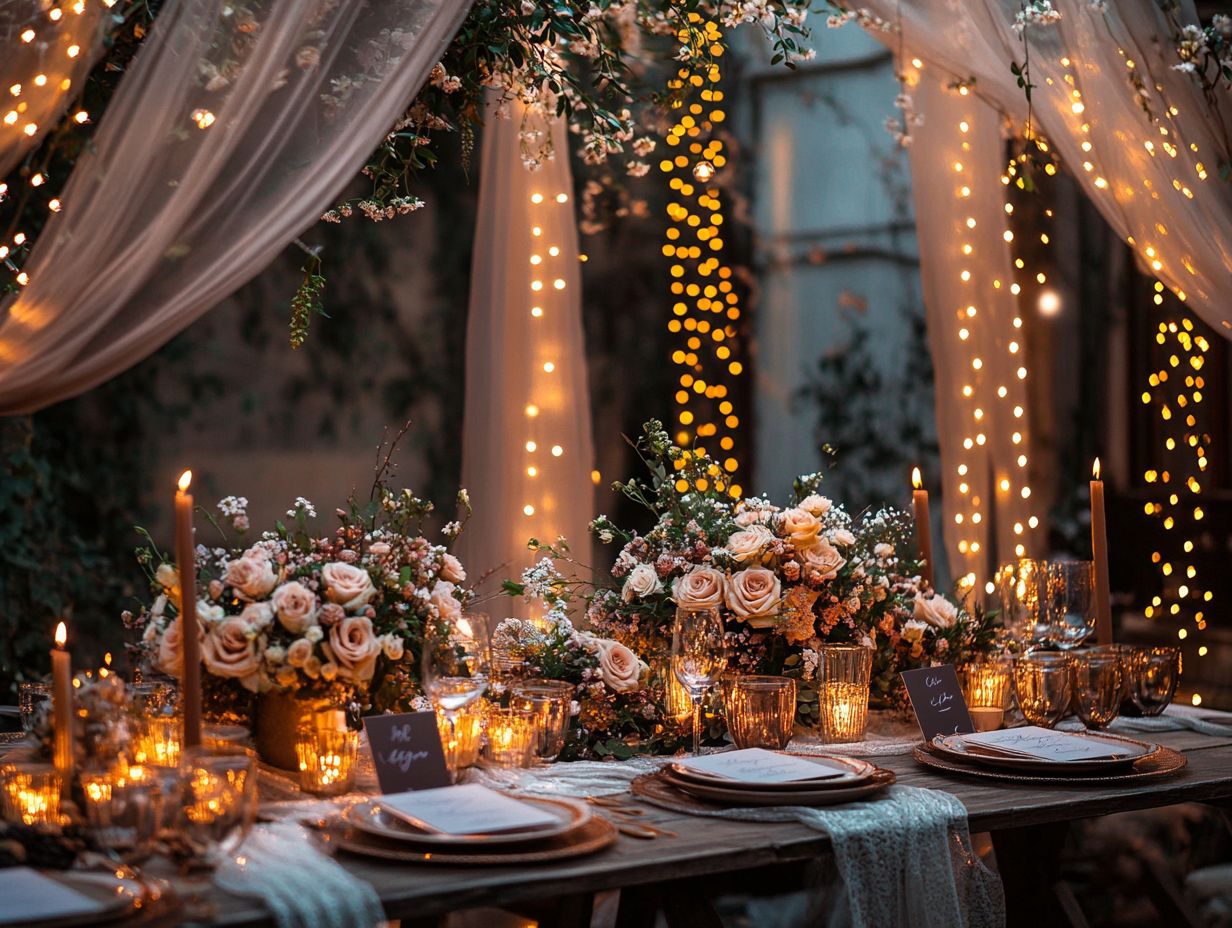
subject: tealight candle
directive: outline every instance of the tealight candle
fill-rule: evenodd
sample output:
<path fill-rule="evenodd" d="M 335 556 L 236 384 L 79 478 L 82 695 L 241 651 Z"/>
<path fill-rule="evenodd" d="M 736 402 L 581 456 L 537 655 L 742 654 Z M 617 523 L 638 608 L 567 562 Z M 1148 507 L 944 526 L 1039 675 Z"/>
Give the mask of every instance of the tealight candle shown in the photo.
<path fill-rule="evenodd" d="M 493 765 L 503 767 L 529 767 L 533 749 L 535 732 L 533 719 L 529 713 L 507 709 L 494 709 L 487 716 L 487 758 Z"/>
<path fill-rule="evenodd" d="M 958 669 L 958 675 L 964 698 L 969 707 L 993 707 L 1003 710 L 1009 707 L 1011 691 L 1011 670 L 1008 660 L 994 658 L 965 664 Z"/>
<path fill-rule="evenodd" d="M 819 722 L 820 733 L 824 743 L 856 742 L 863 739 L 866 731 L 873 649 L 853 644 L 834 644 L 820 646 L 817 669 Z"/>
<path fill-rule="evenodd" d="M 968 710 L 976 732 L 985 732 L 994 731 L 1000 728 L 1004 719 L 1004 709 L 992 706 L 971 706 Z"/>
<path fill-rule="evenodd" d="M 18 763 L 7 765 L 0 770 L 0 778 L 3 784 L 0 790 L 0 808 L 6 821 L 28 825 L 59 824 L 62 777 L 56 768 L 48 764 Z"/>

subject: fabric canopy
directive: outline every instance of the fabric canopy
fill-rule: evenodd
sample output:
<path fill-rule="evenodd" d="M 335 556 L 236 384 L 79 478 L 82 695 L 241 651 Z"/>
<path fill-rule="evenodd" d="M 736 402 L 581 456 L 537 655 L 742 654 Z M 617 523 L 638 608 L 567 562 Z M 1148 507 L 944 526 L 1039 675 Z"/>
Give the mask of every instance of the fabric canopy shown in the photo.
<path fill-rule="evenodd" d="M 92 150 L 81 157 L 62 196 L 63 210 L 50 219 L 26 265 L 31 282 L 8 306 L 0 325 L 0 415 L 32 411 L 90 388 L 137 363 L 251 278 L 328 208 L 404 111 L 462 21 L 469 4 L 464 0 L 384 0 L 380 3 L 256 0 L 240 7 L 229 0 L 169 0 L 160 11 L 152 31 L 105 113 Z"/>
<path fill-rule="evenodd" d="M 1146 267 L 1187 302 L 1196 314 L 1226 337 L 1232 337 L 1232 311 L 1226 294 L 1232 279 L 1232 185 L 1219 177 L 1219 164 L 1232 162 L 1226 127 L 1232 127 L 1232 94 L 1218 92 L 1208 101 L 1193 76 L 1180 70 L 1173 25 L 1162 7 L 1173 6 L 1178 23 L 1198 23 L 1191 0 L 1167 4 L 1148 2 L 1095 3 L 1088 0 L 1055 0 L 1059 19 L 1027 25 L 1036 128 L 1054 149 L 1113 228 L 1132 245 Z M 973 90 L 1022 126 L 1027 116 L 1026 99 L 1009 67 L 1024 62 L 1024 47 L 1013 25 L 1022 5 L 1016 0 L 969 0 L 957 7 L 951 0 L 869 0 L 865 5 L 891 25 L 901 16 L 904 56 L 922 58 L 926 68 L 940 68 L 950 81 L 974 79 Z M 899 37 L 882 31 L 878 36 L 897 47 Z"/>

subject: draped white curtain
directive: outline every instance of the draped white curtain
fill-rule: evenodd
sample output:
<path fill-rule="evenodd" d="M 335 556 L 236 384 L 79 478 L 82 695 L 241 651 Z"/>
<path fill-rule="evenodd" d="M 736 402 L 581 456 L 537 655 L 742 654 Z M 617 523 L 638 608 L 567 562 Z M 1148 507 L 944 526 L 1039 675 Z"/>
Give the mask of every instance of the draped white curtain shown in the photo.
<path fill-rule="evenodd" d="M 1195 313 L 1226 337 L 1232 337 L 1232 303 L 1227 296 L 1232 277 L 1232 185 L 1219 177 L 1219 163 L 1230 161 L 1229 134 L 1232 130 L 1232 95 L 1221 90 L 1209 104 L 1193 77 L 1174 68 L 1179 63 L 1168 17 L 1153 0 L 1096 4 L 1086 0 L 1053 0 L 1061 18 L 1049 25 L 1028 25 L 1036 125 L 1113 228 L 1133 246 L 1145 266 L 1186 300 Z M 926 68 L 942 69 L 950 80 L 975 77 L 974 91 L 1022 125 L 1027 105 L 1009 65 L 1023 62 L 1023 45 L 1012 27 L 1021 5 L 1017 0 L 868 0 L 864 5 L 892 24 L 900 14 L 905 55 L 923 58 Z M 1176 0 L 1176 17 L 1185 24 L 1198 22 L 1192 0 Z M 880 37 L 897 46 L 898 36 L 880 32 Z"/>
<path fill-rule="evenodd" d="M 51 218 L 26 265 L 31 283 L 0 312 L 0 415 L 34 410 L 90 388 L 138 362 L 262 270 L 276 254 L 329 208 L 415 95 L 467 12 L 467 0 L 386 0 L 376 3 L 305 0 L 255 0 L 241 7 L 230 0 L 169 0 L 106 111 L 92 149 L 81 157 L 63 194 L 63 210 Z"/>
<path fill-rule="evenodd" d="M 473 260 L 467 340 L 463 478 L 476 510 L 460 541 L 462 554 L 473 579 L 498 569 L 500 577 L 516 577 L 537 557 L 526 549 L 530 537 L 550 544 L 565 535 L 583 562 L 589 563 L 589 522 L 593 513 L 593 451 L 586 357 L 581 315 L 581 275 L 567 136 L 563 120 L 525 109 L 516 99 L 503 119 L 490 107 L 484 130 L 479 208 Z M 524 156 L 536 156 L 547 137 L 554 155 L 535 171 L 525 167 Z M 501 603 L 502 615 L 526 614 L 524 603 Z"/>

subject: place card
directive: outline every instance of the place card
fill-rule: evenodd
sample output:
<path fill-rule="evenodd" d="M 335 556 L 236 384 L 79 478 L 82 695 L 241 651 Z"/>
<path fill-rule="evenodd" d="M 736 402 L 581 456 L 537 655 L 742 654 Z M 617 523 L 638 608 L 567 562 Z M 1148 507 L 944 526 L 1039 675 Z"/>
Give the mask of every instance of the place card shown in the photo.
<path fill-rule="evenodd" d="M 1086 761 L 1130 757 L 1140 750 L 1134 745 L 1120 745 L 1108 741 L 1031 726 L 967 735 L 960 740 L 969 752 L 993 756 L 1030 758 L 1058 762 Z"/>
<path fill-rule="evenodd" d="M 745 783 L 760 784 L 769 784 L 831 778 L 845 775 L 849 770 L 819 760 L 815 761 L 758 748 L 752 748 L 697 757 L 683 758 L 675 762 L 679 766 L 707 774 Z"/>
<path fill-rule="evenodd" d="M 0 870 L 0 925 L 26 925 L 40 920 L 66 919 L 88 915 L 97 915 L 102 908 L 98 901 L 58 881 L 27 867 L 13 867 Z"/>
<path fill-rule="evenodd" d="M 975 730 L 953 665 L 943 665 L 935 667 L 921 668 L 902 672 L 901 675 L 926 743 L 930 743 L 938 735 L 968 734 Z"/>
<path fill-rule="evenodd" d="M 421 790 L 446 786 L 451 782 L 441 741 L 436 715 L 433 711 L 418 712 L 364 717 L 364 723 L 372 753 L 379 786 L 382 793 L 400 793 L 407 790 Z"/>
<path fill-rule="evenodd" d="M 553 825 L 559 821 L 557 817 L 531 804 L 522 802 L 478 784 L 467 784 L 384 796 L 379 802 L 381 808 L 425 831 L 454 835 L 491 834 Z"/>

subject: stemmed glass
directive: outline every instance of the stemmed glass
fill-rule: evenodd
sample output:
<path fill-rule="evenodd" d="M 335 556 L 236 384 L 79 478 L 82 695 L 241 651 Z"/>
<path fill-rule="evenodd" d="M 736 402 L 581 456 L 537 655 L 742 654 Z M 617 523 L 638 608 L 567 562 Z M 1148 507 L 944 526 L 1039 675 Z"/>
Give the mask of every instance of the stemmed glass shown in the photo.
<path fill-rule="evenodd" d="M 1042 598 L 1047 570 L 1047 561 L 1024 558 L 1013 565 L 1008 565 L 1001 571 L 999 590 L 1002 609 L 1002 621 L 1010 635 L 1019 642 L 1026 644 L 1037 638 L 1046 620 Z"/>
<path fill-rule="evenodd" d="M 723 622 L 718 610 L 714 608 L 689 609 L 678 608 L 675 617 L 671 655 L 671 668 L 675 677 L 690 695 L 693 713 L 693 754 L 701 754 L 701 703 L 706 692 L 718 679 L 725 668 L 726 660 L 726 648 Z"/>
<path fill-rule="evenodd" d="M 448 723 L 451 736 L 455 736 L 455 717 L 458 712 L 482 696 L 489 686 L 491 665 L 490 645 L 487 624 L 482 616 L 474 615 L 440 616 L 425 626 L 421 666 L 424 691 Z"/>
<path fill-rule="evenodd" d="M 1096 622 L 1094 564 L 1090 561 L 1049 562 L 1047 569 L 1046 594 L 1045 602 L 1049 637 L 1061 649 L 1067 651 L 1077 648 L 1093 633 Z"/>

